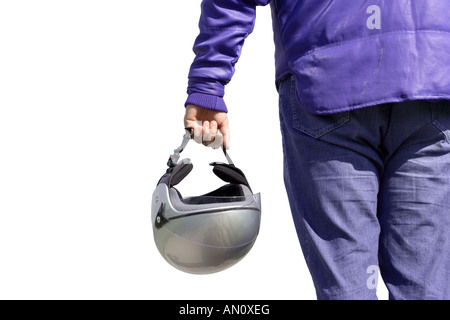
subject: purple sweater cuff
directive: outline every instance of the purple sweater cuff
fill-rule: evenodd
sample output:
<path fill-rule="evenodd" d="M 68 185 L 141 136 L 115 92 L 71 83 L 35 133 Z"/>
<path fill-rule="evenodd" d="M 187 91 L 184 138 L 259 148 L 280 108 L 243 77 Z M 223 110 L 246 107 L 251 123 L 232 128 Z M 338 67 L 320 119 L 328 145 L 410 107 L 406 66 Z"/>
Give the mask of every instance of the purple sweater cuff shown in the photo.
<path fill-rule="evenodd" d="M 195 92 L 190 94 L 189 94 L 187 99 L 185 103 L 185 107 L 189 104 L 195 105 L 203 108 L 213 110 L 215 111 L 228 112 L 226 105 L 223 98 L 218 96 L 201 93 Z"/>

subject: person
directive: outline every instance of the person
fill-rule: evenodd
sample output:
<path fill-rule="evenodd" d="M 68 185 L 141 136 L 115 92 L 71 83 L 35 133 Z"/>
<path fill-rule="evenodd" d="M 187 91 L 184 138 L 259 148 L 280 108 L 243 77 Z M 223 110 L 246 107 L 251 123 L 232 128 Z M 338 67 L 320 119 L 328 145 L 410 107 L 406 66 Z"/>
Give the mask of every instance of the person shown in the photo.
<path fill-rule="evenodd" d="M 379 270 L 389 292 L 389 299 L 450 299 L 450 2 L 446 0 L 400 0 L 394 1 L 372 0 L 202 0 L 199 26 L 200 32 L 194 43 L 195 57 L 190 68 L 184 122 L 184 126 L 194 128 L 196 138 L 206 145 L 229 147 L 230 136 L 226 105 L 224 101 L 224 87 L 231 79 L 245 39 L 253 30 L 257 6 L 271 4 L 275 47 L 276 85 L 280 98 L 279 108 L 284 156 L 284 179 L 293 218 L 303 254 L 312 277 L 318 299 L 377 299 L 373 275 Z"/>

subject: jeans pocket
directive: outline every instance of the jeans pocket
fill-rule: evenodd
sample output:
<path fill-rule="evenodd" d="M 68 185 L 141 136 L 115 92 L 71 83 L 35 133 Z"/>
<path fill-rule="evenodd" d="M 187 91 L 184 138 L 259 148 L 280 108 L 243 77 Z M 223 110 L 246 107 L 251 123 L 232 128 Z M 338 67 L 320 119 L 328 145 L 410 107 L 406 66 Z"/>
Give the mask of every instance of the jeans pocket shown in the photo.
<path fill-rule="evenodd" d="M 350 121 L 350 111 L 333 114 L 321 115 L 313 114 L 307 111 L 301 106 L 296 97 L 296 85 L 294 75 L 283 80 L 279 88 L 280 115 L 282 120 L 287 124 L 292 125 L 293 129 L 316 139 L 317 139 L 344 125 Z"/>
<path fill-rule="evenodd" d="M 317 139 L 334 130 L 342 126 L 350 121 L 350 112 L 345 112 L 336 114 L 324 115 L 318 115 L 312 114 L 299 108 L 294 116 L 294 128 L 300 131 L 305 134 Z"/>
<path fill-rule="evenodd" d="M 441 100 L 443 101 L 438 101 L 433 103 L 431 108 L 432 114 L 432 122 L 435 127 L 444 135 L 446 141 L 450 144 L 450 101 L 446 100 Z"/>
<path fill-rule="evenodd" d="M 300 105 L 295 97 L 295 88 L 293 87 L 291 91 L 291 103 L 293 118 L 293 127 L 299 131 L 312 137 L 317 139 L 338 128 L 350 121 L 350 111 L 340 113 L 321 115 L 313 114 L 307 111 Z"/>

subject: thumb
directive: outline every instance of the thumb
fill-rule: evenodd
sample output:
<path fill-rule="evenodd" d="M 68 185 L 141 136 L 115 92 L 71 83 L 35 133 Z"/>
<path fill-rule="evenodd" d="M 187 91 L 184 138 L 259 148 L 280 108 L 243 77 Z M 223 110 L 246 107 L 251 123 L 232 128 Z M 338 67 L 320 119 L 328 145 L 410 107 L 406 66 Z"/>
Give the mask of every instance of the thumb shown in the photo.
<path fill-rule="evenodd" d="M 227 121 L 221 125 L 219 129 L 222 134 L 223 138 L 223 146 L 227 151 L 230 147 L 230 131 L 229 126 Z"/>

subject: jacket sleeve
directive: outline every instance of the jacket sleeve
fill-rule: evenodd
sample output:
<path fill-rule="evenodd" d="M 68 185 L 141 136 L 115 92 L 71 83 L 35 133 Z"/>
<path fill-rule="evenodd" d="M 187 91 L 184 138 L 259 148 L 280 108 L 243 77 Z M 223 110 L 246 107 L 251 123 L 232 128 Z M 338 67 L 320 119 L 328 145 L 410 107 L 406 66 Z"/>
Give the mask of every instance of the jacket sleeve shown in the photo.
<path fill-rule="evenodd" d="M 253 31 L 256 13 L 256 5 L 267 5 L 271 0 L 203 0 L 201 6 L 201 15 L 199 23 L 200 32 L 195 41 L 193 49 L 195 56 L 189 72 L 188 91 L 188 97 L 185 105 L 192 104 L 209 109 L 227 112 L 227 108 L 223 99 L 224 93 L 224 87 L 231 79 L 234 73 L 234 67 L 239 58 L 245 38 Z"/>

